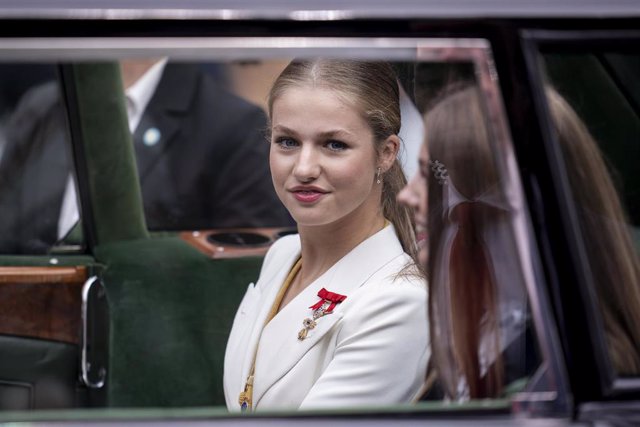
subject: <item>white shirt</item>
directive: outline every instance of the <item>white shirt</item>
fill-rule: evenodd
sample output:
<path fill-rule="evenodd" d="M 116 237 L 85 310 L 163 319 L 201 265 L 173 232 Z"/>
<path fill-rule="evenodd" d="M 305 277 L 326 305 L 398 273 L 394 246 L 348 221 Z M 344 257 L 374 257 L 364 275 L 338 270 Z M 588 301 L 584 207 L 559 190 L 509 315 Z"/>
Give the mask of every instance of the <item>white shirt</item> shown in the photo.
<path fill-rule="evenodd" d="M 130 130 L 133 135 L 148 104 L 158 85 L 167 62 L 167 57 L 155 63 L 151 68 L 150 68 L 133 84 L 125 90 L 126 102 Z"/>
<path fill-rule="evenodd" d="M 125 90 L 126 103 L 129 127 L 132 135 L 138 125 L 145 110 L 158 85 L 167 62 L 167 58 L 163 58 L 146 71 L 135 83 Z M 73 227 L 79 219 L 76 190 L 73 181 L 73 176 L 69 175 L 66 186 L 58 222 L 58 239 L 62 239 Z"/>

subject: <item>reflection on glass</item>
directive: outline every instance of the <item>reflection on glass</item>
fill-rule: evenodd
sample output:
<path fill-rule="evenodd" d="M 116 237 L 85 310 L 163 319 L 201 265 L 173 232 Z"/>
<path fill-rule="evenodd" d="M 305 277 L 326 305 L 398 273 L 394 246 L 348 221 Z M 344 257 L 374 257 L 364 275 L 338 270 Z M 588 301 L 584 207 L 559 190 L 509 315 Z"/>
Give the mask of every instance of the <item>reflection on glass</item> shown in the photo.
<path fill-rule="evenodd" d="M 523 271 L 514 236 L 515 221 L 523 209 L 521 198 L 500 167 L 503 153 L 497 152 L 488 123 L 482 93 L 477 86 L 468 83 L 446 86 L 440 97 L 433 101 L 425 116 L 426 144 L 429 153 L 424 168 L 428 183 L 428 275 L 430 287 L 430 320 L 433 354 L 433 365 L 445 395 L 456 400 L 503 396 L 509 387 L 532 373 L 538 363 L 533 343 Z"/>
<path fill-rule="evenodd" d="M 602 315 L 609 352 L 614 369 L 621 375 L 640 374 L 640 263 L 638 259 L 640 215 L 640 177 L 637 173 L 636 161 L 640 136 L 640 97 L 636 77 L 640 71 L 640 57 L 636 54 L 604 53 L 599 55 L 589 54 L 551 54 L 544 57 L 548 78 L 566 100 L 553 91 L 548 91 L 550 108 L 556 122 L 558 137 L 564 156 L 580 223 L 580 227 L 592 274 L 598 302 Z"/>

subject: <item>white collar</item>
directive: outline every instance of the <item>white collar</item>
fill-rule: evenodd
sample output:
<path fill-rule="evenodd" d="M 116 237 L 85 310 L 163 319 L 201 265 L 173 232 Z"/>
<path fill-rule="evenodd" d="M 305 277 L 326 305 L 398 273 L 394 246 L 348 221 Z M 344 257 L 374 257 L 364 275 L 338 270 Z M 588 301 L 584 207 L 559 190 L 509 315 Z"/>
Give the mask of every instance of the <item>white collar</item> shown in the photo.
<path fill-rule="evenodd" d="M 145 110 L 158 85 L 168 60 L 166 57 L 157 62 L 142 75 L 135 83 L 125 90 L 127 101 L 127 108 L 129 119 L 129 127 L 132 134 L 138 125 Z"/>

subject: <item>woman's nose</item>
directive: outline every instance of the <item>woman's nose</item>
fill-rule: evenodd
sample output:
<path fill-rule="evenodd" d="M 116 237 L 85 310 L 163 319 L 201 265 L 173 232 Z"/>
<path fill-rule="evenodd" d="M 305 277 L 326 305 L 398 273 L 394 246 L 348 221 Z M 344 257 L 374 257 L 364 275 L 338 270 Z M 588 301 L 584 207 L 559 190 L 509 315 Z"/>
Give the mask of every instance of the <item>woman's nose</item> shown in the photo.
<path fill-rule="evenodd" d="M 419 200 L 414 188 L 416 185 L 416 176 L 408 182 L 402 190 L 398 193 L 397 198 L 398 202 L 407 206 L 414 208 L 417 208 Z"/>
<path fill-rule="evenodd" d="M 319 176 L 321 168 L 318 156 L 313 147 L 303 146 L 299 153 L 294 169 L 294 175 L 300 182 L 307 182 L 317 178 Z"/>

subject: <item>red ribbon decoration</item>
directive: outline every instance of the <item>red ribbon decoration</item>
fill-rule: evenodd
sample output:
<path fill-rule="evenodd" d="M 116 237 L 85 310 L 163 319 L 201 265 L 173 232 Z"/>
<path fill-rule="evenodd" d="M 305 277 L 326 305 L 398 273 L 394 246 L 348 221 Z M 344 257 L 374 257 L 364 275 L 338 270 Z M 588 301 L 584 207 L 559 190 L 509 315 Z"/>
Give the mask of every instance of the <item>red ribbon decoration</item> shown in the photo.
<path fill-rule="evenodd" d="M 321 299 L 320 301 L 308 308 L 315 310 L 313 311 L 320 309 L 325 302 L 326 301 L 330 302 L 330 304 L 326 310 L 323 310 L 325 314 L 331 313 L 337 304 L 345 300 L 348 296 L 335 293 L 328 291 L 323 287 L 317 294 Z"/>

